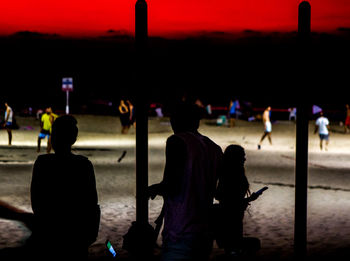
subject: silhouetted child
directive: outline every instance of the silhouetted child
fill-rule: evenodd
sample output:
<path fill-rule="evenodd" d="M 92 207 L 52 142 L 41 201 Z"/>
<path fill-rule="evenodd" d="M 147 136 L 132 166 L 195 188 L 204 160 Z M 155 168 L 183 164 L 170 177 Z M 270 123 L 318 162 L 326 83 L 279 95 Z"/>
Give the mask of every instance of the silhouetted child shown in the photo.
<path fill-rule="evenodd" d="M 241 254 L 244 251 L 250 251 L 246 248 L 254 248 L 250 250 L 257 251 L 260 247 L 260 241 L 257 239 L 249 238 L 243 238 L 243 223 L 244 213 L 248 206 L 250 201 L 257 199 L 258 195 L 254 193 L 251 194 L 249 188 L 249 183 L 245 174 L 244 164 L 246 159 L 244 149 L 238 145 L 229 145 L 224 152 L 223 161 L 223 171 L 220 177 L 216 195 L 216 199 L 219 201 L 220 211 L 220 218 L 223 220 L 215 220 L 219 223 L 216 240 L 219 247 L 224 249 L 226 254 L 233 256 Z"/>
<path fill-rule="evenodd" d="M 29 242 L 34 252 L 35 257 L 44 258 L 47 260 L 55 258 L 62 260 L 69 258 L 73 260 L 82 260 L 87 258 L 88 248 L 96 239 L 98 231 L 100 216 L 94 171 L 92 163 L 86 157 L 72 154 L 71 147 L 75 142 L 78 134 L 77 121 L 73 116 L 67 115 L 57 118 L 52 127 L 51 141 L 55 154 L 39 155 L 34 165 L 31 186 L 31 200 L 35 221 L 33 232 Z"/>

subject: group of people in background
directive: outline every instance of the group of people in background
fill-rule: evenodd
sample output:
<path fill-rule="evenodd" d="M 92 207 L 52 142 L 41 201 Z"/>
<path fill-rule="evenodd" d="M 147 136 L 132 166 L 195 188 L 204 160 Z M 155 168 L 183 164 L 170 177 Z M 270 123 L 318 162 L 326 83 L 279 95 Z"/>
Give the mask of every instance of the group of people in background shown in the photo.
<path fill-rule="evenodd" d="M 52 125 L 58 116 L 57 114 L 53 113 L 52 108 L 48 106 L 45 110 L 45 113 L 42 113 L 38 118 L 40 122 L 40 129 L 37 142 L 37 152 L 40 152 L 41 148 L 41 140 L 46 138 L 47 140 L 47 150 L 46 148 L 47 153 L 50 153 L 51 149 L 51 139 Z M 8 136 L 8 145 L 11 146 L 12 144 L 12 130 L 16 128 L 16 124 L 13 110 L 6 101 L 4 104 L 5 106 L 4 120 L 2 123 L 2 127 L 7 130 Z"/>
<path fill-rule="evenodd" d="M 37 151 L 40 152 L 41 148 L 41 139 L 47 139 L 47 146 L 46 150 L 49 154 L 51 150 L 51 141 L 50 137 L 52 125 L 58 115 L 53 112 L 51 107 L 47 107 L 44 113 L 37 115 L 40 122 L 40 130 L 37 142 Z M 118 108 L 121 125 L 121 134 L 127 134 L 131 126 L 135 127 L 136 123 L 135 118 L 135 112 L 133 104 L 128 100 L 121 99 Z M 323 111 L 320 108 L 319 116 L 316 120 L 315 125 L 315 133 L 319 133 L 320 143 L 320 149 L 328 150 L 329 138 L 329 120 L 324 115 Z M 4 119 L 2 123 L 2 128 L 6 130 L 8 134 L 8 145 L 12 146 L 12 131 L 15 127 L 15 121 L 14 112 L 7 102 L 4 102 L 5 108 Z M 271 146 L 272 144 L 272 137 L 271 108 L 269 105 L 262 114 L 262 120 L 264 127 L 264 131 L 258 144 L 258 149 L 259 151 L 266 136 Z M 235 127 L 238 110 L 240 109 L 240 105 L 238 99 L 231 99 L 228 112 L 229 116 L 229 127 Z M 345 134 L 350 132 L 350 108 L 348 104 L 346 104 L 346 115 L 344 123 L 344 132 Z M 289 120 L 296 120 L 296 108 L 290 108 Z"/>

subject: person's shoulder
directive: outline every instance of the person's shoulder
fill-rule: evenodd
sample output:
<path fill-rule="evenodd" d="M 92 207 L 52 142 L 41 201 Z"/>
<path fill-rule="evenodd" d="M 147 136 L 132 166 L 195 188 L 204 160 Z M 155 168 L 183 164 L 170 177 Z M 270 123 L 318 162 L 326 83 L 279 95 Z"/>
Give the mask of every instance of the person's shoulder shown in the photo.
<path fill-rule="evenodd" d="M 209 144 L 213 147 L 222 152 L 222 150 L 220 146 L 210 138 L 206 136 L 202 135 L 203 139 Z"/>
<path fill-rule="evenodd" d="M 72 157 L 76 160 L 84 162 L 88 162 L 92 163 L 91 162 L 88 158 L 88 157 L 82 155 L 76 154 L 72 154 Z"/>
<path fill-rule="evenodd" d="M 51 154 L 52 153 L 48 154 L 43 154 L 38 156 L 36 160 L 36 163 L 45 162 L 53 160 L 55 158 L 55 154 Z"/>
<path fill-rule="evenodd" d="M 184 135 L 178 134 L 174 134 L 170 136 L 167 139 L 166 143 L 169 144 L 174 144 L 183 143 L 184 141 L 183 142 L 183 138 L 182 136 Z"/>

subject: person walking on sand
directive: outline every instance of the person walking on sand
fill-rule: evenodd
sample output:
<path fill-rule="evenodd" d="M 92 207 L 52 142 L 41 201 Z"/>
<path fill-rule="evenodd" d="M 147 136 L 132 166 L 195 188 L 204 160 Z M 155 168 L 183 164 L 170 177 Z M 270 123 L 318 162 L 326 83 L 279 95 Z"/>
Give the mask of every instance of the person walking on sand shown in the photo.
<path fill-rule="evenodd" d="M 153 200 L 158 194 L 164 197 L 164 228 L 162 233 L 163 243 L 161 260 L 165 261 L 172 260 L 208 260 L 212 248 L 213 242 L 209 232 L 209 214 L 213 201 L 222 158 L 222 151 L 220 147 L 207 137 L 202 135 L 198 131 L 200 120 L 200 111 L 197 105 L 185 103 L 180 103 L 172 114 L 170 121 L 174 134 L 167 139 L 166 148 L 166 161 L 163 179 L 159 184 L 155 184 L 149 187 L 148 195 Z"/>
<path fill-rule="evenodd" d="M 344 126 L 344 133 L 349 133 L 350 127 L 350 108 L 349 104 L 346 104 L 346 116 Z"/>
<path fill-rule="evenodd" d="M 256 193 L 251 193 L 248 180 L 245 174 L 245 166 L 246 156 L 244 148 L 238 145 L 229 145 L 225 150 L 223 157 L 222 173 L 220 175 L 215 198 L 219 201 L 220 213 L 219 217 L 216 217 L 214 226 L 217 228 L 216 242 L 220 248 L 224 248 L 227 257 L 232 257 L 240 255 L 243 252 L 256 252 L 260 247 L 260 240 L 256 238 L 243 238 L 243 221 L 245 212 L 250 203 L 260 196 Z"/>
<path fill-rule="evenodd" d="M 271 108 L 272 107 L 268 106 L 263 113 L 262 119 L 264 124 L 264 132 L 262 136 L 258 145 L 258 149 L 260 150 L 261 149 L 261 145 L 266 136 L 267 136 L 270 144 L 271 146 L 272 144 L 271 134 L 272 130 L 272 125 L 270 120 L 270 116 Z"/>
<path fill-rule="evenodd" d="M 123 134 L 127 134 L 129 130 L 130 126 L 130 110 L 128 106 L 124 100 L 122 99 L 118 108 L 119 110 L 120 115 L 120 119 L 122 127 L 121 133 Z"/>
<path fill-rule="evenodd" d="M 41 140 L 47 138 L 47 150 L 46 148 L 47 153 L 50 153 L 51 151 L 51 137 L 50 137 L 53 123 L 57 117 L 57 115 L 52 112 L 52 108 L 51 107 L 47 107 L 45 113 L 41 116 L 40 125 L 40 131 L 38 136 L 37 147 L 37 152 L 40 152 L 41 146 Z"/>
<path fill-rule="evenodd" d="M 7 102 L 5 102 L 5 114 L 3 126 L 6 130 L 8 134 L 8 145 L 11 146 L 12 144 L 12 135 L 13 115 L 13 111 L 11 107 L 9 106 Z"/>
<path fill-rule="evenodd" d="M 329 138 L 329 122 L 328 118 L 324 117 L 322 110 L 320 113 L 320 117 L 316 120 L 314 133 L 316 134 L 318 132 L 320 140 L 320 148 L 322 151 L 323 147 L 323 141 L 325 141 L 325 148 L 326 152 L 328 150 Z"/>

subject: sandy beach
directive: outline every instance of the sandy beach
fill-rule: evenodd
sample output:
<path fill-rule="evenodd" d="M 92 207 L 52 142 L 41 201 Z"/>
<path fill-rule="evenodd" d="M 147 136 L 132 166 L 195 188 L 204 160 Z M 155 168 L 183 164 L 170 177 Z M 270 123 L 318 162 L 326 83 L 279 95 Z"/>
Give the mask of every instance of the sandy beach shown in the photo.
<path fill-rule="evenodd" d="M 211 138 L 223 148 L 232 143 L 243 145 L 247 152 L 246 172 L 253 192 L 266 185 L 270 188 L 256 201 L 251 204 L 244 220 L 244 232 L 246 236 L 258 237 L 261 241 L 262 247 L 255 258 L 263 260 L 279 259 L 286 260 L 292 258 L 294 233 L 295 126 L 294 122 L 284 121 L 274 122 L 272 136 L 273 145 L 269 145 L 267 139 L 263 142 L 261 150 L 257 150 L 257 144 L 263 132 L 262 122 L 249 122 L 238 120 L 235 127 L 216 126 L 215 120 L 202 120 L 200 129 L 201 133 Z M 88 157 L 94 165 L 100 206 L 102 213 L 99 234 L 97 240 L 90 248 L 89 259 L 93 260 L 109 256 L 104 245 L 107 238 L 111 241 L 122 258 L 128 255 L 122 248 L 122 237 L 135 219 L 135 129 L 131 128 L 128 134 L 122 136 L 119 118 L 110 116 L 76 115 L 79 129 L 79 138 L 74 147 L 74 152 Z M 350 236 L 350 134 L 343 134 L 341 126 L 337 123 L 331 123 L 330 145 L 328 151 L 320 151 L 318 136 L 313 134 L 314 122 L 310 121 L 309 134 L 309 179 L 308 202 L 308 253 L 310 257 L 332 256 L 342 256 L 349 259 Z M 23 209 L 31 211 L 29 194 L 32 166 L 37 156 L 36 143 L 39 130 L 38 121 L 33 118 L 19 118 L 20 129 L 13 132 L 13 146 L 7 147 L 7 132 L 0 131 L 0 199 Z M 164 150 L 167 137 L 172 134 L 168 118 L 149 118 L 149 185 L 161 181 L 164 165 Z M 31 233 L 19 222 L 0 219 L 0 249 L 22 246 Z M 157 198 L 149 203 L 149 220 L 152 226 L 160 211 L 163 199 Z M 215 246 L 213 253 L 213 260 L 223 252 Z M 121 162 L 117 161 L 123 151 L 127 151 L 125 158 Z M 45 142 L 42 141 L 42 154 L 45 150 Z M 161 245 L 161 236 L 157 241 Z"/>

